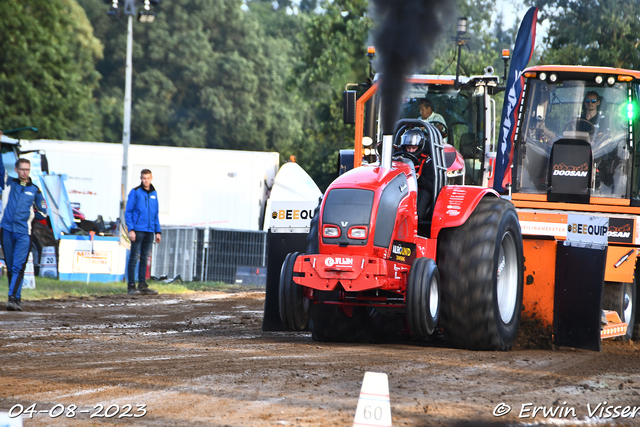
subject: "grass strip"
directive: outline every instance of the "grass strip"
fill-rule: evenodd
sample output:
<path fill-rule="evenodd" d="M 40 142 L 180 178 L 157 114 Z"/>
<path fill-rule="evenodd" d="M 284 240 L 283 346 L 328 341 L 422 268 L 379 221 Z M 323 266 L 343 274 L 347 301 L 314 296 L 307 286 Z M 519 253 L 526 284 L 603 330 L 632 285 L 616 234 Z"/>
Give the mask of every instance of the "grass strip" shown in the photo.
<path fill-rule="evenodd" d="M 35 289 L 22 289 L 22 301 L 49 299 L 53 298 L 60 299 L 75 297 L 106 296 L 110 295 L 125 294 L 128 286 L 123 282 L 91 282 L 87 283 L 82 281 L 65 281 L 37 276 Z M 227 284 L 222 282 L 182 282 L 166 283 L 154 281 L 148 281 L 149 287 L 156 290 L 161 294 L 183 294 L 204 291 L 238 292 L 255 291 L 264 291 L 265 287 L 255 286 L 244 286 Z M 6 296 L 8 292 L 7 276 L 0 277 L 0 293 Z"/>

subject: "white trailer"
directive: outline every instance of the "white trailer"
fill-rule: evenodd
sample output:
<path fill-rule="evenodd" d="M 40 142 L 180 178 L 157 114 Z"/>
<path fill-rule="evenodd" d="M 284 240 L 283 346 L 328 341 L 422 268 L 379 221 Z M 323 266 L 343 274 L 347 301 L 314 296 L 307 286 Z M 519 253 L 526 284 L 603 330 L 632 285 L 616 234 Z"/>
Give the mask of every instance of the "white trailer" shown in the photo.
<path fill-rule="evenodd" d="M 265 204 L 279 166 L 279 154 L 275 152 L 258 152 L 136 145 L 130 145 L 129 154 L 127 192 L 140 184 L 140 171 L 145 168 L 153 172 L 153 184 L 158 192 L 160 211 L 160 221 L 162 225 L 210 227 L 217 228 L 247 230 L 261 230 Z M 101 214 L 105 220 L 115 220 L 119 215 L 119 207 L 121 196 L 122 144 L 69 141 L 41 140 L 21 140 L 22 150 L 45 150 L 50 172 L 67 175 L 66 184 L 70 201 L 80 204 L 80 209 L 91 221 Z"/>

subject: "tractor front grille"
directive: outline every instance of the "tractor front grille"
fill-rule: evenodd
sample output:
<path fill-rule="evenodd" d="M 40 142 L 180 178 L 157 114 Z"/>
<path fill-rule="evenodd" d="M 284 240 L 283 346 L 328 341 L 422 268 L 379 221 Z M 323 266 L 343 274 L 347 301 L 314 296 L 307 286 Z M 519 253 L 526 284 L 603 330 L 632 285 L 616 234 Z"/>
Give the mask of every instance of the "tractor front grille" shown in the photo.
<path fill-rule="evenodd" d="M 369 236 L 365 239 L 351 239 L 347 236 L 349 228 L 356 226 L 364 226 L 369 229 L 372 208 L 373 204 L 374 192 L 369 190 L 355 189 L 333 189 L 327 195 L 323 210 L 322 222 L 323 226 L 329 224 L 339 227 L 341 232 L 339 237 L 335 238 L 327 238 L 323 237 L 323 244 L 329 244 L 356 245 L 361 246 L 366 245 Z"/>

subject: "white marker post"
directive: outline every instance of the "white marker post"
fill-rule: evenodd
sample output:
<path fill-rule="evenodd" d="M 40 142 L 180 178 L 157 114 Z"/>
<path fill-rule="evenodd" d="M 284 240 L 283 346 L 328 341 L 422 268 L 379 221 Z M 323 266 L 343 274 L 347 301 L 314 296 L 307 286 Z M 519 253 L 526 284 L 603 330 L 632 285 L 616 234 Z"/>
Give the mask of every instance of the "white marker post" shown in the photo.
<path fill-rule="evenodd" d="M 91 270 L 91 269 L 93 265 L 92 263 L 94 251 L 94 245 L 93 247 L 95 233 L 94 231 L 90 231 L 90 243 L 91 247 L 90 250 L 89 263 L 89 267 L 87 273 L 87 285 L 89 285 Z"/>
<path fill-rule="evenodd" d="M 389 392 L 388 377 L 386 373 L 365 372 L 356 411 L 353 427 L 370 426 L 392 427 L 392 422 Z"/>
<path fill-rule="evenodd" d="M 24 277 L 23 275 L 22 285 L 21 285 L 23 289 L 35 289 L 36 287 L 35 277 L 34 270 L 34 266 L 33 255 L 31 251 L 29 251 L 27 262 L 25 266 Z M 4 427 L 4 425 L 0 424 L 0 427 Z"/>

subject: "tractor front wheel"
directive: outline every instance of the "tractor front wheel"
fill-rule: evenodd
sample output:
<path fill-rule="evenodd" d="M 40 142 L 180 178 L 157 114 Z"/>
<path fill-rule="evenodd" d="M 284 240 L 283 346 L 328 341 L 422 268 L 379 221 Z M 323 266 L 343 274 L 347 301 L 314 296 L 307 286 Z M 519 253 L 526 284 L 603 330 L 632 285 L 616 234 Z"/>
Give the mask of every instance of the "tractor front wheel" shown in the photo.
<path fill-rule="evenodd" d="M 523 287 L 523 256 L 522 237 L 515 209 L 511 203 L 500 198 L 484 197 L 463 225 L 455 228 L 442 230 L 439 237 L 438 262 L 442 283 L 441 321 L 445 336 L 453 346 L 472 350 L 509 350 L 514 343 L 520 323 Z"/>
<path fill-rule="evenodd" d="M 304 296 L 304 288 L 293 281 L 293 269 L 296 260 L 299 255 L 297 252 L 288 254 L 284 261 L 281 269 L 279 287 L 279 305 L 280 317 L 283 323 L 288 329 L 296 331 L 301 331 L 305 329 L 307 325 L 310 300 Z"/>
<path fill-rule="evenodd" d="M 440 278 L 437 266 L 434 260 L 429 258 L 417 258 L 413 263 L 409 275 L 407 286 L 407 320 L 413 334 L 418 337 L 425 338 L 433 333 L 439 317 L 440 301 Z"/>

